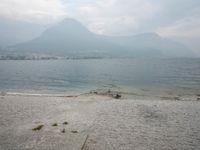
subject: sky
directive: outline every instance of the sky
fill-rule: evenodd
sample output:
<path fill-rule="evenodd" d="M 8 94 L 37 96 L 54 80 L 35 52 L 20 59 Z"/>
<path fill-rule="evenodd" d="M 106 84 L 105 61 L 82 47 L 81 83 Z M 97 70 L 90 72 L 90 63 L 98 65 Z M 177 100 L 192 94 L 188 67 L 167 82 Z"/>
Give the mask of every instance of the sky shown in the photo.
<path fill-rule="evenodd" d="M 172 38 L 185 44 L 199 52 L 200 46 L 200 0 L 0 0 L 0 17 L 21 20 L 27 22 L 31 22 L 39 24 L 50 24 L 68 17 L 76 19 L 84 24 L 90 30 L 96 33 L 108 35 L 130 35 L 147 32 L 155 32 L 164 37 Z"/>

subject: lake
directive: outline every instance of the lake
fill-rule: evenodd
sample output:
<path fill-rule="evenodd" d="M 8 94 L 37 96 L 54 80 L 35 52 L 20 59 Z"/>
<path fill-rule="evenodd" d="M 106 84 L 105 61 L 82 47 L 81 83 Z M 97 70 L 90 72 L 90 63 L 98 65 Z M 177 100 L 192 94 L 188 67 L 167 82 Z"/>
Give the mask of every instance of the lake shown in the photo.
<path fill-rule="evenodd" d="M 98 89 L 109 89 L 126 93 L 151 93 L 186 94 L 200 94 L 200 58 L 178 58 L 168 59 L 170 58 L 163 59 L 155 58 L 149 59 L 141 58 L 139 59 L 99 59 L 65 60 L 36 60 L 38 61 L 30 60 L 0 60 L 0 91 L 12 92 L 16 92 L 56 94 L 83 93 Z"/>

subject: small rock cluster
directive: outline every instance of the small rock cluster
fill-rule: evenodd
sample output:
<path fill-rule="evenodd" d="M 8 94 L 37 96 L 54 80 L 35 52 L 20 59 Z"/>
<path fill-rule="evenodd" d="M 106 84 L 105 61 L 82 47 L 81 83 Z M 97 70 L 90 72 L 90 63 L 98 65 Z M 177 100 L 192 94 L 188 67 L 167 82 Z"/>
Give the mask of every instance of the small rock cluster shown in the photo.
<path fill-rule="evenodd" d="M 99 90 L 91 91 L 90 94 L 94 94 L 99 95 L 107 96 L 111 97 L 115 99 L 119 99 L 123 96 L 117 92 L 113 91 L 112 92 L 109 88 L 109 90 Z"/>
<path fill-rule="evenodd" d="M 42 123 L 41 125 L 39 125 L 35 127 L 31 130 L 36 131 L 37 131 L 41 130 L 44 126 Z M 55 127 L 59 126 L 58 125 L 58 123 L 54 123 L 50 126 Z M 65 133 L 66 131 L 64 127 L 61 131 L 60 129 L 61 133 Z M 64 124 L 62 125 L 66 125 L 70 124 L 66 121 L 62 123 Z M 78 133 L 78 131 L 74 130 L 72 130 L 71 133 Z"/>

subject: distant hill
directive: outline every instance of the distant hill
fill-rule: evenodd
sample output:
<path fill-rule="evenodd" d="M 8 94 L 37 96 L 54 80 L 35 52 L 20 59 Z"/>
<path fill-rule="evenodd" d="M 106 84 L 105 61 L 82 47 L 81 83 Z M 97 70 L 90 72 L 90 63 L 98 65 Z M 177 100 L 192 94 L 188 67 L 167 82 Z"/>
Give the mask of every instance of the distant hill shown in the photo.
<path fill-rule="evenodd" d="M 185 57 L 192 56 L 192 52 L 183 45 L 168 39 L 163 38 L 158 35 L 154 33 L 146 33 L 138 35 L 131 36 L 115 37 L 104 36 L 92 33 L 85 27 L 77 21 L 73 19 L 66 19 L 61 22 L 45 31 L 38 37 L 30 41 L 15 45 L 9 48 L 14 52 L 20 54 L 44 54 L 56 56 L 92 56 L 115 57 L 136 57 L 140 56 L 149 57 Z"/>
<path fill-rule="evenodd" d="M 19 43 L 21 43 L 32 39 L 40 35 L 46 28 L 46 26 L 32 23 L 30 23 L 22 21 L 10 19 L 0 16 L 0 45 L 1 47 L 5 47 Z"/>
<path fill-rule="evenodd" d="M 17 50 L 17 52 L 21 53 L 21 52 L 29 54 L 30 53 L 37 53 L 62 56 L 64 55 L 66 56 L 87 55 L 107 55 L 109 54 L 114 56 L 117 51 L 121 50 L 120 46 L 119 46 L 108 40 L 99 35 L 95 34 L 91 32 L 80 23 L 75 20 L 71 19 L 65 19 L 60 23 L 48 29 L 40 36 L 39 37 L 27 42 L 15 45 L 11 48 Z"/>
<path fill-rule="evenodd" d="M 123 46 L 129 49 L 136 54 L 137 53 L 138 55 L 145 56 L 160 55 L 166 57 L 192 57 L 193 55 L 192 51 L 191 51 L 184 45 L 169 39 L 160 37 L 158 34 L 154 33 L 145 33 L 141 34 L 132 36 L 114 37 L 110 37 L 109 40 L 110 40 L 121 46 Z"/>

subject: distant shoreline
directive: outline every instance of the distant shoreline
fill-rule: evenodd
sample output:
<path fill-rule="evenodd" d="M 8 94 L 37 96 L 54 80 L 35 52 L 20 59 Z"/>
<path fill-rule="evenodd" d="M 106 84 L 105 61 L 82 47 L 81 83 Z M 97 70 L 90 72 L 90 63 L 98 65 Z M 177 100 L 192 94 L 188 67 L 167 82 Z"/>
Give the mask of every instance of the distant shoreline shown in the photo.
<path fill-rule="evenodd" d="M 72 57 L 67 57 L 51 56 L 18 56 L 6 55 L 2 55 L 4 56 L 0 56 L 0 60 L 74 60 L 89 59 L 102 59 L 105 57 L 92 56 L 88 56 Z"/>

